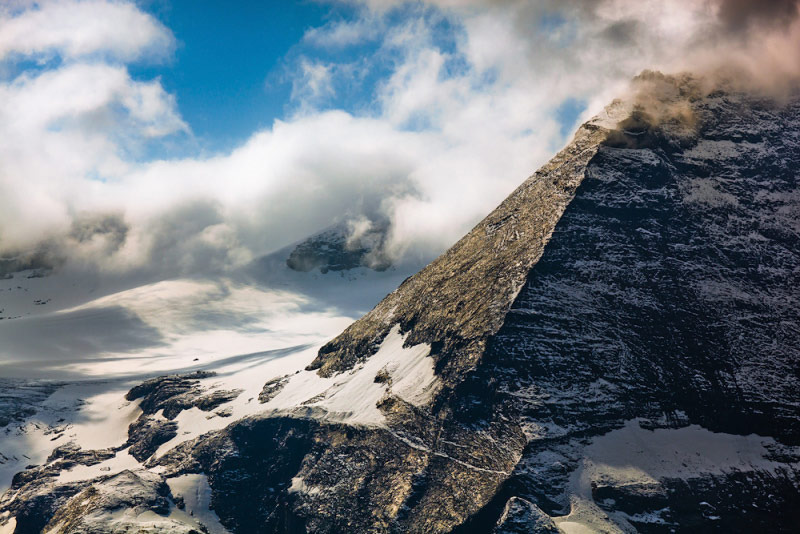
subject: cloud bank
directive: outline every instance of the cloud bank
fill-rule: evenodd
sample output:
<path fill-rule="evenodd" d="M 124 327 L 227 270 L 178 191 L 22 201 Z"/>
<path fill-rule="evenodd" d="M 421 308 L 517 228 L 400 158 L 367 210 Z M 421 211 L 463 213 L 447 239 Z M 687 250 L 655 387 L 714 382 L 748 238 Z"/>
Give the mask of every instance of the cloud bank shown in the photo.
<path fill-rule="evenodd" d="M 750 2 L 743 0 L 599 0 L 595 1 L 433 0 L 423 3 L 370 0 L 351 2 L 355 15 L 307 31 L 301 54 L 286 68 L 293 87 L 292 113 L 230 152 L 172 159 L 152 156 L 153 148 L 192 144 L 191 127 L 179 116 L 179 96 L 168 93 L 158 79 L 138 80 L 129 74 L 129 62 L 168 62 L 176 43 L 171 31 L 132 2 L 104 0 L 51 0 L 43 2 L 16 2 L 0 9 L 0 230 L 0 257 L 47 252 L 74 267 L 115 273 L 146 272 L 158 279 L 223 271 L 282 247 L 336 221 L 390 220 L 387 253 L 396 258 L 430 258 L 454 242 L 562 145 L 579 122 L 625 91 L 629 79 L 643 70 L 719 72 L 755 89 L 784 92 L 795 86 L 800 72 L 800 26 L 797 0 Z M 347 96 L 357 89 L 365 97 L 354 105 Z"/>

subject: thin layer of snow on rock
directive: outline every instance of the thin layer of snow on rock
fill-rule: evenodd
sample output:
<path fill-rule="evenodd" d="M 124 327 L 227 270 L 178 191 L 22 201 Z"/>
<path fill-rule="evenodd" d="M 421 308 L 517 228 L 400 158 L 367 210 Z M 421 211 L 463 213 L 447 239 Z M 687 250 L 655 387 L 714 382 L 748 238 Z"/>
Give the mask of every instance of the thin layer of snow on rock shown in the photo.
<path fill-rule="evenodd" d="M 694 178 L 689 181 L 684 193 L 683 202 L 690 204 L 701 204 L 712 207 L 737 206 L 738 202 L 737 198 L 733 195 L 720 190 L 717 186 L 715 180 L 707 178 Z"/>
<path fill-rule="evenodd" d="M 60 484 L 94 479 L 105 475 L 122 472 L 127 469 L 133 470 L 141 467 L 138 461 L 129 454 L 127 449 L 117 453 L 114 457 L 107 460 L 90 466 L 84 465 L 77 465 L 68 470 L 61 471 L 56 479 L 56 483 Z"/>
<path fill-rule="evenodd" d="M 98 381 L 73 383 L 61 387 L 43 402 L 39 411 L 22 423 L 12 424 L 0 431 L 0 494 L 10 486 L 12 476 L 29 465 L 44 464 L 46 459 L 55 448 L 71 442 L 78 444 L 84 450 L 108 448 L 120 445 L 126 441 L 128 425 L 140 414 L 138 404 L 125 401 L 124 396 L 127 386 Z M 72 470 L 86 469 L 83 465 Z"/>
<path fill-rule="evenodd" d="M 174 510 L 170 517 L 174 515 L 188 516 L 202 524 L 210 534 L 228 534 L 228 530 L 222 525 L 218 516 L 211 508 L 211 489 L 206 476 L 201 474 L 189 474 L 167 479 L 167 483 L 174 498 L 183 498 L 185 506 L 183 510 Z"/>
<path fill-rule="evenodd" d="M 434 362 L 430 356 L 430 344 L 421 344 L 410 347 L 403 347 L 405 337 L 400 334 L 399 325 L 395 325 L 385 339 L 377 352 L 363 363 L 352 370 L 327 378 L 320 377 L 314 372 L 306 371 L 292 377 L 280 393 L 265 406 L 279 412 L 288 412 L 294 415 L 366 426 L 383 426 L 385 419 L 376 404 L 387 394 L 393 395 L 419 407 L 430 401 L 440 385 L 434 371 Z"/>
<path fill-rule="evenodd" d="M 770 471 L 786 467 L 785 463 L 778 463 L 767 459 L 769 452 L 768 446 L 776 446 L 776 440 L 755 435 L 742 436 L 712 432 L 697 425 L 691 425 L 683 428 L 646 430 L 640 427 L 638 420 L 631 420 L 622 428 L 611 432 L 597 439 L 586 449 L 582 475 L 586 480 L 611 479 L 616 484 L 627 484 L 642 481 L 654 481 L 667 478 L 679 478 L 683 479 L 711 474 L 720 474 L 737 470 L 751 470 L 755 468 Z"/>
<path fill-rule="evenodd" d="M 717 163 L 721 160 L 732 160 L 747 154 L 752 156 L 765 153 L 767 149 L 762 143 L 752 143 L 740 141 L 702 139 L 695 145 L 683 152 L 683 158 L 692 161 L 701 161 L 705 160 Z"/>
<path fill-rule="evenodd" d="M 218 375 L 199 381 L 208 394 L 218 390 L 241 389 L 242 393 L 234 400 L 224 404 L 214 412 L 203 411 L 196 407 L 181 411 L 174 420 L 178 425 L 178 435 L 160 446 L 155 453 L 156 458 L 179 444 L 211 431 L 222 429 L 233 421 L 261 412 L 265 405 L 259 403 L 258 396 L 267 380 L 297 372 L 303 369 L 314 359 L 319 348 L 318 346 L 300 347 L 296 350 L 288 349 L 275 357 L 262 360 L 251 361 L 247 359 L 217 369 Z M 225 410 L 225 416 L 219 415 L 220 410 Z"/>
<path fill-rule="evenodd" d="M 176 508 L 163 492 L 162 480 L 159 476 L 143 471 L 126 471 L 98 482 L 93 485 L 91 490 L 85 490 L 71 497 L 68 501 L 50 521 L 46 533 L 51 534 L 66 532 L 168 532 L 189 534 L 197 531 L 198 522 L 181 513 L 176 513 Z"/>
<path fill-rule="evenodd" d="M 698 425 L 675 429 L 642 429 L 639 419 L 626 422 L 625 426 L 599 437 L 584 449 L 583 459 L 571 478 L 571 511 L 569 515 L 554 519 L 558 527 L 567 534 L 581 534 L 585 532 L 624 532 L 628 524 L 624 514 L 616 513 L 614 522 L 610 521 L 609 515 L 595 504 L 592 497 L 592 485 L 635 486 L 660 491 L 660 482 L 667 479 L 688 479 L 734 472 L 758 470 L 770 472 L 786 468 L 787 464 L 769 460 L 770 448 L 778 445 L 774 439 L 755 435 L 743 436 L 712 432 Z M 657 513 L 648 516 L 631 518 L 652 523 L 664 522 Z M 800 467 L 799 463 L 789 465 Z"/>
<path fill-rule="evenodd" d="M 141 511 L 134 508 L 121 508 L 112 512 L 91 512 L 84 517 L 94 525 L 103 525 L 103 528 L 108 528 L 107 532 L 135 532 L 144 534 L 164 532 L 195 532 L 188 529 L 199 523 L 187 515 L 179 513 L 172 513 L 166 517 L 149 510 Z M 63 524 L 57 524 L 43 534 L 66 534 Z"/>

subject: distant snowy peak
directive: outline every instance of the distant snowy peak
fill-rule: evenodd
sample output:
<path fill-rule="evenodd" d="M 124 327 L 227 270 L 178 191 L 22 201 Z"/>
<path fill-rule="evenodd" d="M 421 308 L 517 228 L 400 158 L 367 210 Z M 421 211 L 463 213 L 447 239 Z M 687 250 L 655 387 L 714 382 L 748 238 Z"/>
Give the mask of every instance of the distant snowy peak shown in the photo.
<path fill-rule="evenodd" d="M 374 222 L 367 219 L 360 219 L 355 221 L 337 224 L 307 238 L 295 246 L 286 260 L 287 266 L 295 271 L 308 272 L 318 269 L 322 273 L 333 271 L 344 271 L 364 267 L 380 271 L 385 270 L 391 266 L 391 262 L 384 249 L 386 242 L 389 225 L 386 221 Z"/>

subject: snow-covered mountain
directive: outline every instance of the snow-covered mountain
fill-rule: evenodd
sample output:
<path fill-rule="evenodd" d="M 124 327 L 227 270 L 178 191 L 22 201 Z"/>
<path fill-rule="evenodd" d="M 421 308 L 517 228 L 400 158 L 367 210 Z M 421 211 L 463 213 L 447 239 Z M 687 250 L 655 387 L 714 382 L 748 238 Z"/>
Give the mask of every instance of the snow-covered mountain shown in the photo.
<path fill-rule="evenodd" d="M 778 102 L 719 84 L 711 91 L 701 79 L 645 73 L 636 80 L 634 93 L 579 129 L 572 142 L 446 253 L 401 284 L 368 313 L 323 346 L 313 343 L 235 357 L 143 382 L 132 379 L 76 408 L 75 386 L 32 388 L 37 415 L 22 413 L 6 429 L 21 429 L 14 454 L 33 456 L 0 500 L 0 532 L 525 532 L 795 532 L 800 521 L 800 253 L 800 94 Z M 309 274 L 289 269 L 282 280 Z"/>
<path fill-rule="evenodd" d="M 264 377 L 295 372 L 310 363 L 321 345 L 370 308 L 417 267 L 405 263 L 378 271 L 361 265 L 326 273 L 295 271 L 286 264 L 295 244 L 219 276 L 154 280 L 132 277 L 121 278 L 71 269 L 69 264 L 47 269 L 25 262 L 7 260 L 0 288 L 0 494 L 8 489 L 15 474 L 30 465 L 45 463 L 56 448 L 65 459 L 77 445 L 85 450 L 112 450 L 128 440 L 128 426 L 140 416 L 139 399 L 126 400 L 126 393 L 141 381 L 167 373 L 190 375 L 204 392 L 199 406 L 173 418 L 181 427 L 181 440 L 194 436 L 184 427 L 191 426 L 196 435 L 226 426 L 231 421 L 260 411 L 260 404 L 254 401 L 263 387 Z M 91 456 L 92 460 L 113 458 L 112 465 L 97 466 L 97 473 L 104 474 L 139 465 L 134 454 L 106 452 Z M 203 518 L 209 502 L 186 500 L 194 517 Z M 160 426 L 147 425 L 145 432 L 163 437 L 171 434 Z M 202 480 L 188 477 L 183 492 L 191 492 Z M 70 475 L 75 481 L 91 475 L 92 471 Z M 318 241 L 324 231 L 309 238 Z M 157 438 L 139 448 L 151 447 Z"/>
<path fill-rule="evenodd" d="M 389 228 L 388 222 L 374 223 L 366 218 L 355 223 L 335 225 L 304 240 L 294 246 L 286 261 L 287 266 L 294 270 L 305 272 L 317 270 L 324 274 L 330 271 L 345 271 L 365 267 L 380 271 L 388 269 L 392 263 L 385 250 L 385 245 Z"/>

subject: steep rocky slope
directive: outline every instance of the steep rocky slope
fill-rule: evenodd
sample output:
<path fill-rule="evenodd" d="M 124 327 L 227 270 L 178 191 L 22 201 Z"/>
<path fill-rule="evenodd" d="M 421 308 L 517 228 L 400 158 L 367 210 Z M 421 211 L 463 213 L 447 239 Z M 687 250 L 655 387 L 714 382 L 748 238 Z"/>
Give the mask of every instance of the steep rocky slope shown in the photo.
<path fill-rule="evenodd" d="M 189 523 L 176 514 L 175 480 L 206 475 L 219 523 L 232 532 L 792 532 L 800 522 L 800 202 L 800 96 L 781 103 L 718 86 L 710 91 L 701 80 L 646 73 L 637 80 L 634 94 L 581 127 L 572 142 L 443 256 L 409 279 L 370 312 L 321 349 L 306 371 L 264 377 L 259 413 L 160 452 L 142 446 L 137 468 L 77 482 L 62 481 L 66 462 L 92 462 L 137 443 L 139 428 L 132 423 L 128 442 L 115 451 L 68 451 L 15 477 L 13 488 L 0 500 L 0 517 L 14 517 L 16 531 L 124 532 L 143 518 Z M 145 396 L 141 426 L 171 427 L 166 408 L 184 410 L 204 400 L 192 377 L 171 377 L 132 390 L 130 398 Z M 114 488 L 136 488 L 130 503 L 115 495 Z M 96 520 L 105 514 L 128 518 L 121 526 Z"/>

